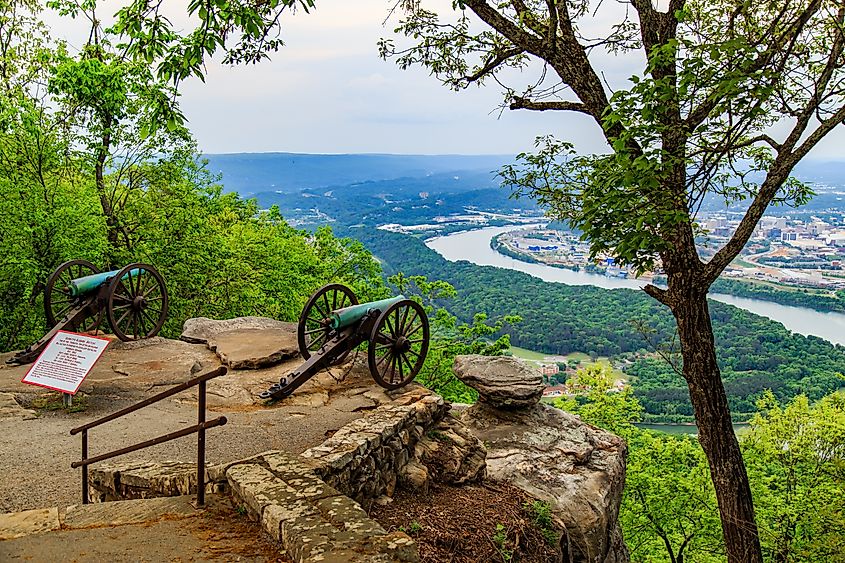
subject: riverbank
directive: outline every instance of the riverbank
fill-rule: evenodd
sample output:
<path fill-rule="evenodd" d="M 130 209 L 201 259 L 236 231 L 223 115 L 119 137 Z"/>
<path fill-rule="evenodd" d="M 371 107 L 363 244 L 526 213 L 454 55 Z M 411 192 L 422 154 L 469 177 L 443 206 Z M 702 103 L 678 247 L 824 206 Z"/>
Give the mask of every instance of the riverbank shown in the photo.
<path fill-rule="evenodd" d="M 528 263 L 499 253 L 490 247 L 490 239 L 498 234 L 525 227 L 530 225 L 513 226 L 493 227 L 472 230 L 427 240 L 426 244 L 446 259 L 455 262 L 463 260 L 479 265 L 493 266 L 520 271 L 546 281 L 562 283 L 568 285 L 588 285 L 609 289 L 641 289 L 647 282 L 642 280 L 615 278 L 579 271 L 556 268 L 543 264 Z M 816 336 L 836 344 L 845 345 L 845 313 L 821 312 L 809 308 L 780 304 L 775 302 L 716 293 L 709 295 L 711 299 L 730 304 L 781 323 L 790 331 L 807 336 Z"/>
<path fill-rule="evenodd" d="M 711 287 L 712 292 L 731 296 L 753 299 L 787 306 L 805 308 L 824 313 L 845 313 L 845 291 L 838 292 L 769 283 L 763 283 L 748 279 L 730 278 L 719 278 Z M 492 250 L 506 257 L 530 264 L 538 264 L 554 268 L 591 273 L 602 275 L 601 271 L 595 271 L 595 266 L 590 264 L 585 267 L 575 264 L 553 263 L 538 259 L 525 252 L 515 251 L 499 239 L 504 233 L 499 233 L 491 237 L 489 245 Z M 654 283 L 661 285 L 661 278 L 655 277 Z"/>

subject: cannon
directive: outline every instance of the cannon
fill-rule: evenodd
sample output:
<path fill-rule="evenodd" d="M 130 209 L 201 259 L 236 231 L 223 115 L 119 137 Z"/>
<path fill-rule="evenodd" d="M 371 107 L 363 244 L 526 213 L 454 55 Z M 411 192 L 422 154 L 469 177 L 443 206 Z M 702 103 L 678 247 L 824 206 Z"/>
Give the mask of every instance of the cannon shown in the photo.
<path fill-rule="evenodd" d="M 83 260 L 73 260 L 61 264 L 47 280 L 44 295 L 44 306 L 49 332 L 39 340 L 9 359 L 7 363 L 25 364 L 34 361 L 56 333 L 63 330 L 87 332 L 99 328 L 104 314 L 113 333 L 124 342 L 155 336 L 165 322 L 168 310 L 168 295 L 163 278 L 153 266 L 141 263 L 130 264 L 119 270 L 101 272 L 90 262 Z"/>
<path fill-rule="evenodd" d="M 430 331 L 427 316 L 421 305 L 401 295 L 378 301 L 360 304 L 352 290 L 340 284 L 330 284 L 321 288 L 308 300 L 300 316 L 297 333 L 299 351 L 305 361 L 289 375 L 258 396 L 263 399 L 283 399 L 320 371 L 343 362 L 350 352 L 367 341 L 368 366 L 375 381 L 386 389 L 396 389 L 411 382 L 422 367 L 429 347 Z"/>

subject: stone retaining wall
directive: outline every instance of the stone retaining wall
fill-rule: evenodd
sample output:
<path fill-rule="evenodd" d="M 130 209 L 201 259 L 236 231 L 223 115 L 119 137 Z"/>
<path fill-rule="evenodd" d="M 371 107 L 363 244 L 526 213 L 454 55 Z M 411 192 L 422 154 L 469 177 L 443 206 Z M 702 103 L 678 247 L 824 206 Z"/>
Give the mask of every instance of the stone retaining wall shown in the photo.
<path fill-rule="evenodd" d="M 381 495 L 392 495 L 402 470 L 414 456 L 416 445 L 426 433 L 444 417 L 449 407 L 441 397 L 422 388 L 417 388 L 396 398 L 394 402 L 378 407 L 368 416 L 349 423 L 320 445 L 309 449 L 302 453 L 302 457 L 313 466 L 316 474 L 331 486 L 364 505 Z"/>
<path fill-rule="evenodd" d="M 383 404 L 362 418 L 344 426 L 322 444 L 297 455 L 272 450 L 246 459 L 210 467 L 206 471 L 207 490 L 219 492 L 228 490 L 297 563 L 314 561 L 355 562 L 414 562 L 419 561 L 416 544 L 402 532 L 388 533 L 377 523 L 369 519 L 361 506 L 384 494 L 392 494 L 400 477 L 429 432 L 442 421 L 449 408 L 441 397 L 415 384 L 392 395 L 391 401 Z M 98 501 L 193 494 L 196 487 L 196 464 L 165 462 L 101 465 L 90 472 L 91 499 Z"/>

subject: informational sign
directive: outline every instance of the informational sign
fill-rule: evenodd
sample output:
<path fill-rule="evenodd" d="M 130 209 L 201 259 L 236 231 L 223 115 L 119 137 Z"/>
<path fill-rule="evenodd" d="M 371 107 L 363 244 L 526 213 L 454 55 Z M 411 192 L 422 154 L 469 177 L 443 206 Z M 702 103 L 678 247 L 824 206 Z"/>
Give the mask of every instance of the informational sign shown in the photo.
<path fill-rule="evenodd" d="M 109 339 L 63 331 L 59 331 L 44 350 L 21 381 L 28 384 L 36 385 L 69 394 L 74 395 L 86 377 L 105 350 L 109 343 Z"/>

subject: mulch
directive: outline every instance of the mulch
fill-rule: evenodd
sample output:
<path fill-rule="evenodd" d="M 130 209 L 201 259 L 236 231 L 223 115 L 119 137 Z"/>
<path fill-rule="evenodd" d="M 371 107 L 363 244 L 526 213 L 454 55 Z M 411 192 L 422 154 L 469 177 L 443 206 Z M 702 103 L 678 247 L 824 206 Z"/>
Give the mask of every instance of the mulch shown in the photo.
<path fill-rule="evenodd" d="M 398 489 L 391 503 L 381 506 L 373 505 L 370 516 L 389 531 L 402 530 L 417 542 L 423 563 L 457 563 L 494 562 L 509 563 L 544 563 L 558 561 L 560 556 L 556 545 L 551 545 L 535 521 L 535 517 L 528 508 L 535 499 L 522 490 L 506 483 L 489 481 L 483 484 L 454 487 L 436 484 L 425 494 Z"/>

